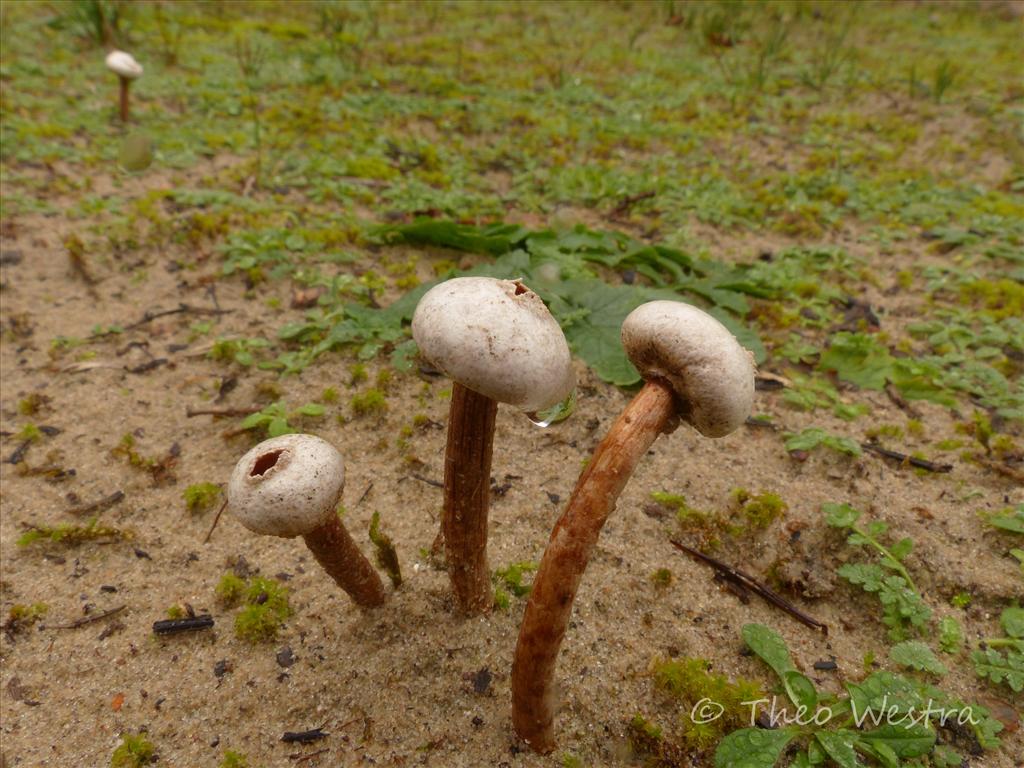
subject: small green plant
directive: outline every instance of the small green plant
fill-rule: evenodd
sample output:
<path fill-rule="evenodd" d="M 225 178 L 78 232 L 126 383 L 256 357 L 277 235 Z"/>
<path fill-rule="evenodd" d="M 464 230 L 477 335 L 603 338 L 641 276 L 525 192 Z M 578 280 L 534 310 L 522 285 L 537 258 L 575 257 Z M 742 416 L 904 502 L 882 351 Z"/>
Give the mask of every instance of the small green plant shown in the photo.
<path fill-rule="evenodd" d="M 978 676 L 987 679 L 996 684 L 1004 683 L 1013 691 L 1017 693 L 1024 691 L 1024 608 L 1013 606 L 1002 611 L 1000 621 L 1006 636 L 1001 638 L 991 638 L 983 641 L 980 649 L 973 651 L 971 655 Z"/>
<path fill-rule="evenodd" d="M 182 494 L 188 512 L 194 515 L 206 512 L 214 506 L 221 494 L 221 486 L 211 483 L 199 483 L 188 486 Z"/>
<path fill-rule="evenodd" d="M 887 524 L 881 521 L 873 521 L 862 527 L 857 525 L 861 513 L 847 504 L 826 503 L 821 508 L 830 527 L 849 531 L 846 542 L 852 546 L 868 546 L 879 554 L 878 562 L 849 563 L 840 567 L 838 573 L 851 583 L 859 586 L 867 592 L 878 595 L 883 611 L 882 621 L 889 629 L 890 638 L 897 641 L 905 639 L 910 630 L 920 631 L 931 619 L 931 610 L 925 603 L 911 577 L 902 562 L 913 548 L 913 542 L 907 537 L 888 547 L 884 546 L 878 539 L 887 531 Z"/>
<path fill-rule="evenodd" d="M 524 574 L 536 571 L 538 564 L 530 561 L 514 562 L 504 568 L 495 569 L 492 579 L 498 588 L 505 590 L 515 596 L 521 598 L 530 594 L 531 584 L 523 584 Z"/>
<path fill-rule="evenodd" d="M 125 539 L 130 538 L 130 534 L 119 529 L 100 524 L 97 515 L 88 520 L 85 525 L 74 525 L 66 523 L 62 523 L 55 526 L 34 526 L 19 537 L 16 544 L 22 547 L 45 541 L 54 543 L 69 547 L 77 546 L 86 542 L 101 539 Z"/>
<path fill-rule="evenodd" d="M 392 583 L 393 587 L 397 589 L 402 583 L 402 577 L 397 552 L 391 538 L 380 530 L 380 513 L 374 511 L 369 529 L 369 537 L 375 548 L 377 565 L 386 571 Z"/>
<path fill-rule="evenodd" d="M 152 763 L 156 762 L 155 747 L 142 733 L 134 734 L 123 733 L 121 744 L 115 749 L 111 757 L 110 768 L 141 768 Z"/>
<path fill-rule="evenodd" d="M 755 496 L 745 489 L 741 488 L 734 488 L 731 494 L 734 502 L 739 506 L 740 513 L 747 524 L 755 529 L 763 529 L 776 520 L 784 516 L 788 506 L 778 494 L 767 492 Z"/>
<path fill-rule="evenodd" d="M 224 756 L 218 768 L 249 768 L 248 758 L 243 754 L 230 749 L 225 751 Z"/>
<path fill-rule="evenodd" d="M 238 638 L 254 643 L 274 640 L 282 624 L 292 613 L 288 597 L 288 590 L 275 580 L 257 576 L 246 581 L 232 572 L 223 575 L 216 588 L 216 594 L 221 603 L 230 608 L 243 603 L 243 609 L 235 616 L 235 633 Z"/>
<path fill-rule="evenodd" d="M 233 607 L 239 604 L 245 594 L 247 586 L 245 580 L 234 573 L 229 571 L 222 576 L 215 590 L 218 599 L 227 607 Z"/>
<path fill-rule="evenodd" d="M 295 428 L 288 422 L 302 417 L 317 418 L 323 416 L 325 412 L 324 406 L 316 403 L 308 403 L 290 411 L 286 408 L 282 402 L 275 402 L 258 412 L 249 415 L 241 422 L 240 429 L 245 430 L 265 430 L 268 437 L 275 437 L 285 434 L 295 433 Z"/>
<path fill-rule="evenodd" d="M 915 670 L 928 672 L 940 676 L 948 673 L 948 669 L 940 662 L 928 645 L 922 641 L 901 641 L 890 649 L 890 658 L 896 664 L 902 667 Z"/>
<path fill-rule="evenodd" d="M 1024 504 L 1019 504 L 1014 508 L 1007 507 L 1000 512 L 984 515 L 984 518 L 988 524 L 998 529 L 1018 534 L 1024 534 Z"/>
<path fill-rule="evenodd" d="M 843 454 L 856 457 L 861 455 L 862 449 L 856 441 L 849 438 L 832 434 L 821 428 L 811 427 L 803 430 L 799 433 L 786 433 L 785 449 L 790 452 L 799 451 L 810 451 L 821 446 Z"/>
<path fill-rule="evenodd" d="M 37 622 L 49 609 L 47 604 L 39 602 L 30 605 L 16 604 L 9 609 L 8 619 L 3 628 L 11 635 L 26 630 Z"/>
<path fill-rule="evenodd" d="M 236 363 L 244 367 L 250 367 L 257 361 L 253 351 L 269 348 L 269 343 L 266 339 L 220 339 L 215 341 L 207 356 L 211 360 L 230 363 Z"/>
<path fill-rule="evenodd" d="M 687 754 L 708 749 L 730 731 L 750 722 L 749 702 L 758 700 L 765 695 L 759 683 L 741 678 L 733 682 L 723 675 L 713 673 L 709 662 L 698 657 L 654 661 L 650 666 L 655 688 L 681 714 L 671 722 L 660 724 L 652 722 L 638 713 L 628 725 L 627 732 L 634 753 L 646 759 L 646 765 L 671 766 L 686 764 L 682 760 Z"/>
<path fill-rule="evenodd" d="M 670 569 L 666 568 L 658 568 L 651 574 L 650 579 L 653 585 L 658 589 L 665 589 L 670 586 L 673 580 L 673 575 Z"/>
<path fill-rule="evenodd" d="M 359 416 L 365 416 L 373 414 L 380 415 L 387 411 L 388 406 L 385 393 L 381 389 L 371 388 L 362 393 L 357 394 L 352 396 L 350 403 L 353 413 Z"/>

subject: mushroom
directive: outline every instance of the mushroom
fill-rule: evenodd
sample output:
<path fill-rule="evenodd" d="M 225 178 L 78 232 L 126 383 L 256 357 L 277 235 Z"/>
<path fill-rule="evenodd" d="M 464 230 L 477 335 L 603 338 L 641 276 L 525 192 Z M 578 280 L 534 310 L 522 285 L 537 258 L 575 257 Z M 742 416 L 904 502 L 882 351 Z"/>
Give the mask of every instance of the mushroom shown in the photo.
<path fill-rule="evenodd" d="M 539 423 L 538 413 L 564 402 L 576 387 L 569 349 L 560 327 L 538 295 L 518 280 L 502 280 L 485 277 L 466 277 L 447 280 L 430 289 L 421 299 L 412 318 L 412 333 L 424 359 L 453 379 L 445 460 L 442 529 L 454 593 L 460 610 L 471 615 L 487 611 L 494 602 L 486 553 L 491 459 L 497 405 L 500 401 L 521 409 Z"/>
<path fill-rule="evenodd" d="M 707 437 L 722 437 L 740 427 L 752 408 L 755 371 L 752 356 L 720 322 L 694 306 L 672 301 L 655 301 L 639 306 L 624 320 L 621 336 L 627 355 L 645 380 L 644 386 L 615 421 L 578 480 L 564 513 L 555 524 L 532 587 L 518 638 L 512 670 L 513 720 L 516 732 L 537 751 L 545 754 L 555 748 L 553 679 L 559 649 L 566 630 L 576 592 L 603 525 L 641 458 L 660 434 L 673 432 L 681 418 Z"/>
<path fill-rule="evenodd" d="M 120 85 L 120 118 L 123 124 L 128 121 L 129 107 L 129 89 L 131 81 L 140 77 L 143 73 L 143 68 L 130 53 L 118 50 L 112 50 L 105 59 L 106 66 L 119 77 Z"/>
<path fill-rule="evenodd" d="M 228 491 L 229 508 L 244 526 L 255 533 L 289 538 L 301 535 L 317 561 L 342 589 L 361 607 L 370 608 L 381 605 L 386 598 L 382 581 L 366 557 L 361 552 L 339 519 L 337 509 L 344 488 L 345 470 L 343 457 L 331 444 L 316 436 L 303 434 L 286 434 L 259 443 L 240 459 L 231 476 Z"/>

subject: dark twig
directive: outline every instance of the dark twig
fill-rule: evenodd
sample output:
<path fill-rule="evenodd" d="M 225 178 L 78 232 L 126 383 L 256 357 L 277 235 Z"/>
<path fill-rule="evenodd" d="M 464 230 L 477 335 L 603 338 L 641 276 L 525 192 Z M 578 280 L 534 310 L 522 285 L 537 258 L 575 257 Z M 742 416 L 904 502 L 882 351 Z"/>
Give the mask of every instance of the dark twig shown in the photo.
<path fill-rule="evenodd" d="M 937 473 L 948 473 L 953 469 L 953 465 L 949 464 L 938 464 L 927 460 L 914 457 L 892 450 L 883 447 L 876 443 L 870 442 L 861 443 L 861 447 L 866 450 L 886 458 L 894 460 L 918 468 Z"/>
<path fill-rule="evenodd" d="M 828 627 L 805 613 L 777 593 L 765 586 L 749 575 L 718 560 L 686 545 L 672 538 L 670 542 L 673 546 L 694 558 L 711 566 L 726 579 L 760 596 L 768 602 L 779 608 L 807 626 L 820 631 L 824 634 L 828 635 Z"/>
<path fill-rule="evenodd" d="M 259 411 L 259 408 L 234 408 L 212 409 L 196 409 L 188 408 L 186 411 L 186 417 L 190 418 L 204 415 L 208 415 L 216 417 L 232 417 L 247 416 Z"/>
<path fill-rule="evenodd" d="M 306 731 L 298 732 L 285 732 L 280 741 L 287 743 L 308 743 L 322 739 L 330 735 L 322 731 L 323 725 Z"/>
<path fill-rule="evenodd" d="M 178 314 L 187 313 L 201 315 L 210 315 L 217 316 L 230 313 L 231 310 L 212 309 L 197 307 L 182 303 L 177 308 L 169 310 L 154 311 L 146 311 L 141 319 L 135 322 L 123 327 L 123 331 L 132 330 L 162 317 Z M 98 338 L 109 335 L 110 331 L 91 335 L 90 338 Z"/>
<path fill-rule="evenodd" d="M 357 506 L 364 501 L 372 489 L 374 484 L 371 480 L 367 487 L 357 501 L 355 506 Z"/>
<path fill-rule="evenodd" d="M 87 616 L 66 624 L 56 625 L 47 625 L 47 629 L 73 629 L 102 620 L 118 613 L 126 608 L 126 603 L 99 614 L 92 616 Z"/>
<path fill-rule="evenodd" d="M 615 208 L 611 212 L 611 217 L 618 217 L 628 212 L 635 204 L 644 200 L 651 199 L 656 196 L 656 191 L 651 190 L 623 197 Z"/>
<path fill-rule="evenodd" d="M 885 386 L 885 392 L 891 401 L 908 415 L 912 418 L 920 418 L 921 415 L 919 411 L 907 402 L 907 401 L 898 390 L 891 382 L 887 382 Z"/>
<path fill-rule="evenodd" d="M 119 490 L 107 496 L 89 504 L 71 508 L 67 510 L 68 514 L 79 516 L 102 512 L 118 503 L 124 499 L 125 495 L 123 491 Z"/>
<path fill-rule="evenodd" d="M 424 477 L 419 475 L 415 473 L 412 473 L 409 475 L 415 479 L 434 487 L 443 488 L 444 484 L 441 482 Z"/>
<path fill-rule="evenodd" d="M 204 545 L 209 542 L 213 532 L 217 525 L 222 514 L 228 503 L 228 499 L 226 497 L 218 511 L 203 541 Z"/>
<path fill-rule="evenodd" d="M 198 631 L 214 627 L 214 620 L 212 616 L 208 615 L 201 615 L 178 619 L 160 620 L 153 623 L 153 633 L 160 635 L 175 634 L 185 632 Z"/>

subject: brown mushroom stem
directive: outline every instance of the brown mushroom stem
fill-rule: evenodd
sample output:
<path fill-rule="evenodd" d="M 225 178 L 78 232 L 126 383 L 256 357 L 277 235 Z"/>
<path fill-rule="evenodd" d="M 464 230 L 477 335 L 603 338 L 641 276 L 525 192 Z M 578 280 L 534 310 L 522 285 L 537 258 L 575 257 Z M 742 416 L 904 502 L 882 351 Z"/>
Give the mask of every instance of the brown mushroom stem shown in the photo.
<path fill-rule="evenodd" d="M 333 514 L 327 522 L 303 536 L 305 542 L 317 561 L 344 591 L 361 607 L 372 608 L 379 606 L 385 602 L 385 590 L 381 579 L 369 561 L 362 553 L 338 517 Z"/>
<path fill-rule="evenodd" d="M 120 88 L 120 119 L 122 123 L 128 123 L 129 107 L 129 91 L 131 80 L 125 77 L 119 76 Z"/>
<path fill-rule="evenodd" d="M 494 602 L 486 554 L 491 461 L 497 402 L 456 382 L 453 386 L 446 447 L 444 484 L 445 490 L 442 524 L 449 574 L 459 609 L 465 614 L 474 615 L 488 611 Z"/>
<path fill-rule="evenodd" d="M 672 431 L 676 423 L 677 411 L 673 389 L 666 383 L 652 379 L 647 382 L 616 420 L 579 478 L 565 511 L 555 525 L 535 578 L 520 630 L 512 670 L 513 721 L 516 732 L 539 753 L 548 753 L 555 747 L 553 679 L 559 650 L 567 628 L 575 595 L 602 528 L 639 461 L 661 433 Z"/>

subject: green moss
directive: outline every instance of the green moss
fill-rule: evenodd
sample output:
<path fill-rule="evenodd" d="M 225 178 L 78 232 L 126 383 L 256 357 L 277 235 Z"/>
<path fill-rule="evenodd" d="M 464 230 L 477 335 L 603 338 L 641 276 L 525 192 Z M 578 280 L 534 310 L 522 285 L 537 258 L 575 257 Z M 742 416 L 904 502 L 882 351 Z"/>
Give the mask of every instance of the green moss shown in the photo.
<path fill-rule="evenodd" d="M 749 724 L 750 708 L 745 703 L 765 697 L 763 691 L 757 682 L 741 678 L 732 683 L 725 676 L 710 672 L 711 666 L 708 661 L 698 658 L 683 658 L 678 660 L 656 661 L 652 664 L 652 673 L 656 688 L 672 699 L 683 714 L 673 735 L 688 749 L 705 749 L 717 743 L 725 734 Z M 721 716 L 708 723 L 694 722 L 690 716 L 693 706 L 703 699 L 711 700 L 722 707 Z"/>
<path fill-rule="evenodd" d="M 691 507 L 683 495 L 657 491 L 651 493 L 651 498 L 657 503 L 674 510 L 681 525 L 687 529 L 713 528 L 715 524 L 714 517 L 708 513 Z"/>
<path fill-rule="evenodd" d="M 246 582 L 241 578 L 232 572 L 227 572 L 222 577 L 215 590 L 218 598 L 225 606 L 230 607 L 236 606 L 241 602 L 246 590 Z"/>
<path fill-rule="evenodd" d="M 17 409 L 19 414 L 25 416 L 33 416 L 45 409 L 51 398 L 39 393 L 33 393 L 18 402 Z"/>
<path fill-rule="evenodd" d="M 504 568 L 496 569 L 493 575 L 493 579 L 497 585 L 507 590 L 517 597 L 523 597 L 529 594 L 532 585 L 523 584 L 524 574 L 538 570 L 538 564 L 530 561 L 524 561 L 511 564 Z"/>
<path fill-rule="evenodd" d="M 746 524 L 756 529 L 762 529 L 783 516 L 788 508 L 785 502 L 777 494 L 769 492 L 752 497 L 745 489 L 737 488 L 732 491 L 733 500 L 739 505 L 741 514 Z"/>
<path fill-rule="evenodd" d="M 961 591 L 954 595 L 950 600 L 950 604 L 956 608 L 965 609 L 971 604 L 973 598 L 971 594 L 965 591 Z"/>
<path fill-rule="evenodd" d="M 383 414 L 388 408 L 384 392 L 376 388 L 372 388 L 362 393 L 354 395 L 351 399 L 350 404 L 354 413 L 359 416 L 364 416 L 372 414 Z"/>
<path fill-rule="evenodd" d="M 282 624 L 292 613 L 288 598 L 288 590 L 275 580 L 262 577 L 252 577 L 245 590 L 245 605 L 235 619 L 235 633 L 238 638 L 252 643 L 270 641 L 275 639 Z"/>
<path fill-rule="evenodd" d="M 111 757 L 110 768 L 141 768 L 155 762 L 155 747 L 142 733 L 135 735 L 124 733 L 122 737 L 122 742 L 114 751 Z"/>
<path fill-rule="evenodd" d="M 122 530 L 99 524 L 98 517 L 93 516 L 84 526 L 63 523 L 53 527 L 45 526 L 33 527 L 17 539 L 17 546 L 26 546 L 43 541 L 47 541 L 69 547 L 76 546 L 88 541 L 99 539 L 125 539 L 130 538 L 130 534 Z"/>
<path fill-rule="evenodd" d="M 34 424 L 28 423 L 15 435 L 15 439 L 24 442 L 36 442 L 42 439 L 43 435 L 42 431 Z"/>
<path fill-rule="evenodd" d="M 368 380 L 367 366 L 361 363 L 357 363 L 352 365 L 349 370 L 350 378 L 349 382 L 350 386 L 356 386 Z"/>
<path fill-rule="evenodd" d="M 327 404 L 331 404 L 337 402 L 339 398 L 339 394 L 336 388 L 332 387 L 328 387 L 323 390 L 320 397 L 320 401 Z"/>
<path fill-rule="evenodd" d="M 375 381 L 376 387 L 386 392 L 393 382 L 393 373 L 390 369 L 384 368 L 379 370 L 376 376 Z"/>
<path fill-rule="evenodd" d="M 178 604 L 174 604 L 167 609 L 166 614 L 168 618 L 174 620 L 183 618 L 186 616 L 186 612 L 182 606 Z"/>
<path fill-rule="evenodd" d="M 865 433 L 866 437 L 870 439 L 875 439 L 879 437 L 887 437 L 895 439 L 903 438 L 904 432 L 903 428 L 898 425 L 892 424 L 883 424 L 868 429 Z"/>
<path fill-rule="evenodd" d="M 402 583 L 402 577 L 397 552 L 392 541 L 389 536 L 380 530 L 380 517 L 379 512 L 374 512 L 371 521 L 369 532 L 369 537 L 375 548 L 377 565 L 387 572 L 394 588 L 398 588 Z"/>
<path fill-rule="evenodd" d="M 199 483 L 191 485 L 185 489 L 182 495 L 186 505 L 186 509 L 192 514 L 200 514 L 212 508 L 216 503 L 221 493 L 221 489 L 219 485 L 211 483 Z"/>
<path fill-rule="evenodd" d="M 511 595 L 501 587 L 499 586 L 494 588 L 494 607 L 499 610 L 507 610 L 510 608 L 511 600 Z"/>
<path fill-rule="evenodd" d="M 154 469 L 158 463 L 156 459 L 143 456 L 135 450 L 135 439 L 132 434 L 126 433 L 122 437 L 118 445 L 110 451 L 112 455 L 126 459 L 131 466 L 141 469 L 148 470 Z"/>
<path fill-rule="evenodd" d="M 663 589 L 671 585 L 673 578 L 672 572 L 667 568 L 658 568 L 651 574 L 650 579 L 653 584 L 656 588 Z"/>
<path fill-rule="evenodd" d="M 223 759 L 217 768 L 249 768 L 248 758 L 241 753 L 231 750 L 226 750 Z"/>
<path fill-rule="evenodd" d="M 20 604 L 13 605 L 9 610 L 8 615 L 8 620 L 5 629 L 11 633 L 15 633 L 27 629 L 36 623 L 49 609 L 47 604 L 39 602 L 30 605 Z"/>

